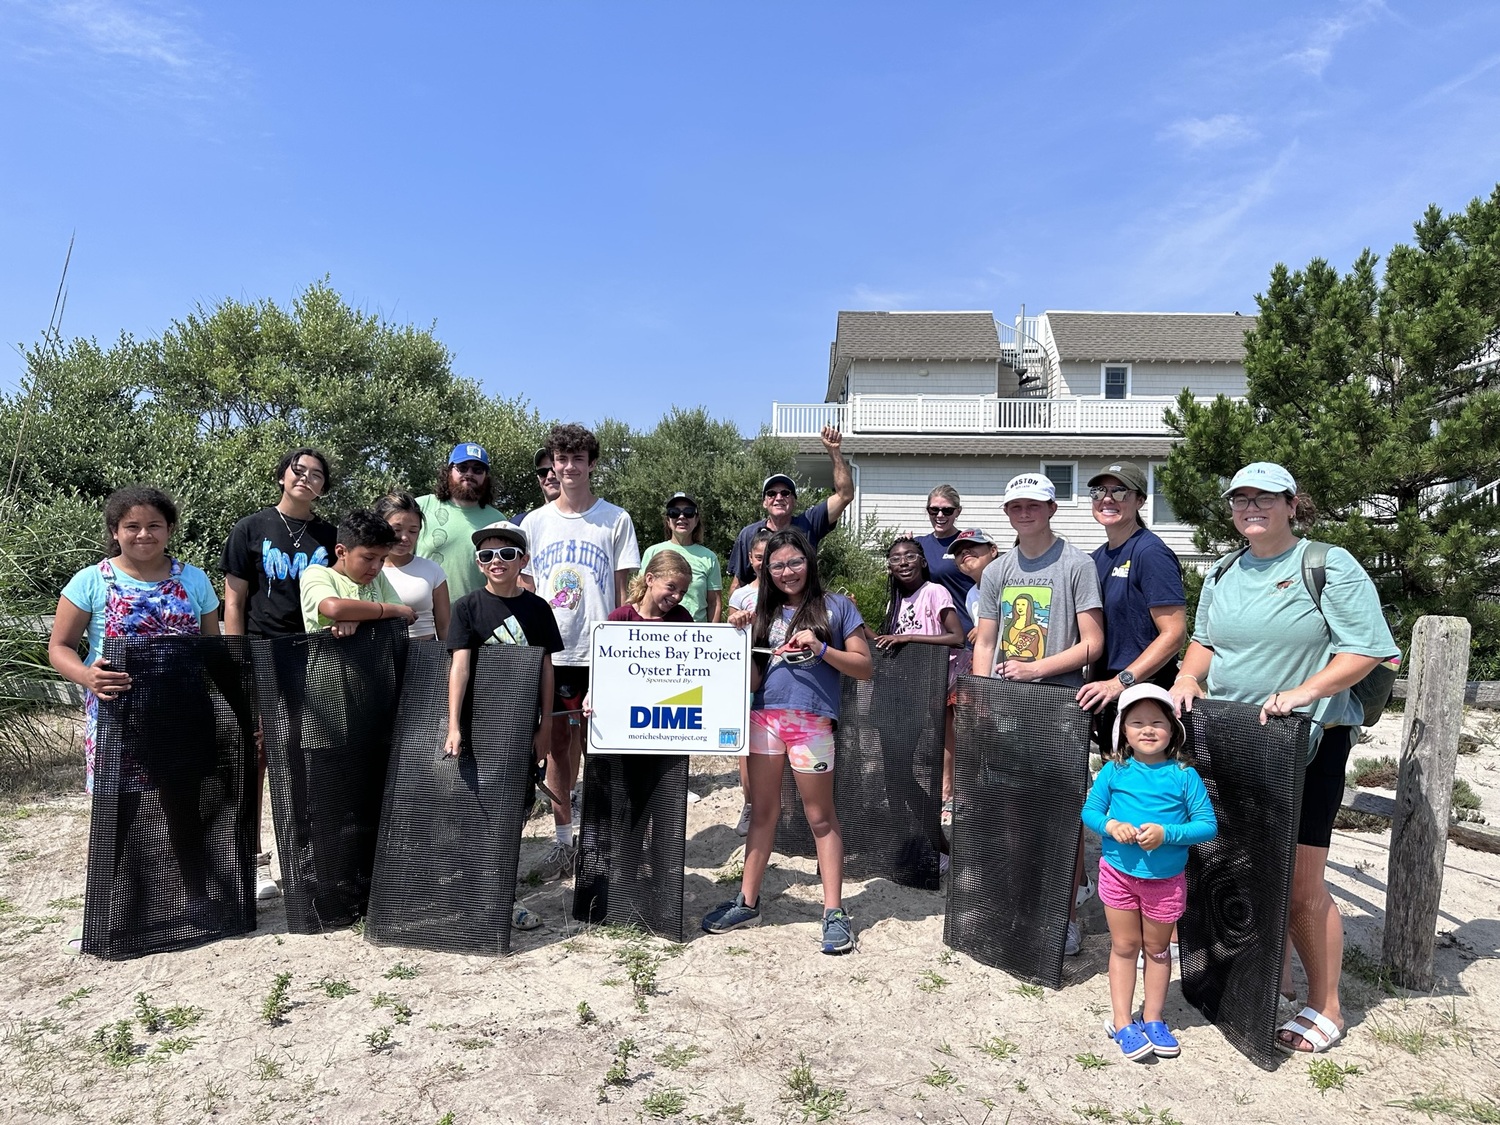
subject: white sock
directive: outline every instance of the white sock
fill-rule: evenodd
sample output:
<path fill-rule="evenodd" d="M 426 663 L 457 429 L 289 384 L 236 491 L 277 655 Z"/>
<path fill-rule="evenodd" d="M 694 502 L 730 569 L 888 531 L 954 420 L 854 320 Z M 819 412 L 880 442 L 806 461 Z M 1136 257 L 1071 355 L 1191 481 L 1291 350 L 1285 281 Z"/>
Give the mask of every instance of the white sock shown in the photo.
<path fill-rule="evenodd" d="M 555 829 L 557 842 L 566 846 L 572 846 L 574 835 L 574 826 L 570 823 L 568 824 L 556 825 Z"/>

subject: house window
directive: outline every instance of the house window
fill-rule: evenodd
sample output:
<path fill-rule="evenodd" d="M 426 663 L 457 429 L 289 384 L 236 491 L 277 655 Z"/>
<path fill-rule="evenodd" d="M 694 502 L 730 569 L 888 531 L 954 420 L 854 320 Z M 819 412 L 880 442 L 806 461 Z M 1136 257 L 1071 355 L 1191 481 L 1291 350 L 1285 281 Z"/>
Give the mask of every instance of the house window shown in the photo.
<path fill-rule="evenodd" d="M 1129 365 L 1104 365 L 1102 369 L 1102 396 L 1106 399 L 1124 399 L 1128 397 L 1130 387 L 1131 369 Z"/>
<path fill-rule="evenodd" d="M 1056 499 L 1058 504 L 1072 504 L 1076 502 L 1075 484 L 1076 478 L 1076 462 L 1043 462 L 1041 468 L 1042 473 L 1053 482 L 1056 492 Z"/>
<path fill-rule="evenodd" d="M 1167 498 L 1162 490 L 1161 475 L 1160 471 L 1164 463 L 1151 463 L 1148 467 L 1149 474 L 1150 494 L 1148 520 L 1154 526 L 1180 523 Z"/>

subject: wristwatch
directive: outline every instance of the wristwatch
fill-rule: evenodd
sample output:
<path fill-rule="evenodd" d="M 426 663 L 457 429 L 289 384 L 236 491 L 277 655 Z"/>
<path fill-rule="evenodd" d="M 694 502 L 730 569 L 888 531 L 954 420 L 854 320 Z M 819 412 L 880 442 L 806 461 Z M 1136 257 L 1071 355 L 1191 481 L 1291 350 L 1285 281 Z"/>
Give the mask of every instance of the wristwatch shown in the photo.
<path fill-rule="evenodd" d="M 1116 677 L 1121 684 L 1126 688 L 1133 686 L 1136 682 L 1136 677 L 1127 669 L 1119 672 Z"/>

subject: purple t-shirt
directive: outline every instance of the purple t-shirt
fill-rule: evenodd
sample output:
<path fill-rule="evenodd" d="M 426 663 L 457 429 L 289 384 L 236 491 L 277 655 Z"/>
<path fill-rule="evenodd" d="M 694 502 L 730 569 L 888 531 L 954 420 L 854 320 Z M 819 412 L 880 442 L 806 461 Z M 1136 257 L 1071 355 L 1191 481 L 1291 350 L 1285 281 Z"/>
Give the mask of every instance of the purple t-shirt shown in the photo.
<path fill-rule="evenodd" d="M 759 690 L 752 697 L 752 710 L 792 709 L 812 712 L 838 722 L 841 693 L 840 673 L 823 660 L 792 666 L 779 657 L 772 657 Z M 829 617 L 830 648 L 845 649 L 845 640 L 865 625 L 862 616 L 852 600 L 842 595 L 829 593 L 823 596 Z M 770 647 L 778 647 L 786 638 L 786 629 L 795 613 L 790 607 L 783 607 L 781 621 L 772 623 Z"/>

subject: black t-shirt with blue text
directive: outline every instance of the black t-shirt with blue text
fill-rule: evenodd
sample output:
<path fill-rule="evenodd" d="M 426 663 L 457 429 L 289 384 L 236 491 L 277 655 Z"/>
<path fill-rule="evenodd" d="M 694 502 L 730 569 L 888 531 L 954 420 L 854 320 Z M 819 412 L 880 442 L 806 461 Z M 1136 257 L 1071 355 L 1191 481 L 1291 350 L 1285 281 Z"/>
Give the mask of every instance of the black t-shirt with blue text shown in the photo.
<path fill-rule="evenodd" d="M 242 579 L 249 585 L 245 627 L 249 636 L 273 638 L 304 633 L 300 596 L 300 576 L 308 565 L 331 565 L 335 560 L 336 526 L 314 515 L 306 522 L 283 516 L 273 505 L 240 520 L 231 531 L 222 552 L 221 567 L 225 576 Z"/>

